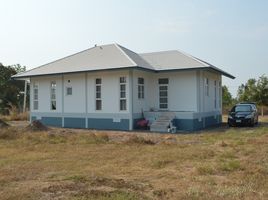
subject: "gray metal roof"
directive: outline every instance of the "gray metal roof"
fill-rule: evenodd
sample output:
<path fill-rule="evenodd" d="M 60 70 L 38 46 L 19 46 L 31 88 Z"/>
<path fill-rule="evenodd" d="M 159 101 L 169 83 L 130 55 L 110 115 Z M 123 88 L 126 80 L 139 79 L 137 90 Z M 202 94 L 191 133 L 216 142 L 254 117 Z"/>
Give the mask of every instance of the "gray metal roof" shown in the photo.
<path fill-rule="evenodd" d="M 233 78 L 233 76 L 201 60 L 194 57 L 178 51 L 170 51 L 150 53 L 138 54 L 128 49 L 117 44 L 109 44 L 94 47 L 77 53 L 41 66 L 13 76 L 12 78 L 25 78 L 35 76 L 45 75 L 60 74 L 77 72 L 94 71 L 99 70 L 118 69 L 123 68 L 138 67 L 158 72 L 158 71 L 173 70 L 191 69 L 198 68 L 209 68 L 218 72 L 228 77 Z"/>
<path fill-rule="evenodd" d="M 170 51 L 164 51 L 160 52 L 146 53 L 140 54 L 144 59 L 148 61 L 151 65 L 155 67 L 156 70 L 162 70 L 175 69 L 179 68 L 181 69 L 185 68 L 208 67 L 208 65 L 193 58 L 178 51 L 174 50 Z"/>
<path fill-rule="evenodd" d="M 181 69 L 179 70 L 188 69 L 193 69 L 208 68 L 208 69 L 216 71 L 230 78 L 234 79 L 235 77 L 228 73 L 204 61 L 198 58 L 192 56 L 183 52 L 176 50 L 173 50 L 169 51 L 164 51 L 160 52 L 146 53 L 140 54 L 146 61 L 158 71 L 176 70 Z"/>

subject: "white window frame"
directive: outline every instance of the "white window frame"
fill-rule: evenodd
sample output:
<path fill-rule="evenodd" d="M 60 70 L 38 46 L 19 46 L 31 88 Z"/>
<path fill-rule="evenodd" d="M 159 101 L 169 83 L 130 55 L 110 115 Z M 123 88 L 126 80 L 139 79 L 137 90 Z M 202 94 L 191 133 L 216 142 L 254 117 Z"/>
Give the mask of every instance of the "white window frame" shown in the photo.
<path fill-rule="evenodd" d="M 37 83 L 33 83 L 33 110 L 38 110 L 39 108 L 39 85 Z"/>
<path fill-rule="evenodd" d="M 101 111 L 102 109 L 102 78 L 96 78 L 95 81 L 95 110 L 97 111 Z M 96 102 L 100 102 L 100 108 L 97 107 L 98 103 Z M 97 80 L 100 80 L 100 83 L 97 83 Z M 97 88 L 101 89 L 98 91 Z"/>
<path fill-rule="evenodd" d="M 123 76 L 119 78 L 119 110 L 122 111 L 126 111 L 127 109 L 127 78 L 124 76 Z M 125 88 L 125 90 L 123 91 L 121 90 L 121 86 L 124 86 Z M 125 102 L 125 106 L 126 107 L 122 108 L 123 103 L 122 105 L 122 102 Z M 123 94 L 125 95 L 122 95 Z"/>
<path fill-rule="evenodd" d="M 57 110 L 57 106 L 56 95 L 56 90 L 57 86 L 56 81 L 51 81 L 50 84 L 50 110 L 55 111 L 53 110 Z M 55 109 L 53 106 L 53 103 L 55 102 L 54 107 L 55 105 Z"/>
<path fill-rule="evenodd" d="M 144 78 L 142 77 L 138 77 L 138 99 L 144 99 Z M 140 81 L 141 80 L 143 81 Z"/>
<path fill-rule="evenodd" d="M 169 78 L 159 78 L 158 81 L 158 85 L 159 99 L 158 97 L 159 101 L 159 109 L 162 110 L 168 110 L 169 106 L 168 103 L 169 105 L 168 98 L 169 82 Z M 167 79 L 167 82 L 165 83 L 160 83 L 160 79 Z M 166 92 L 166 96 L 162 96 L 160 93 L 162 92 Z M 166 102 L 165 103 L 161 102 L 161 98 L 164 99 L 166 98 Z M 166 87 L 166 90 L 161 89 L 160 90 L 161 86 Z M 166 105 L 166 107 L 161 107 L 162 105 Z"/>

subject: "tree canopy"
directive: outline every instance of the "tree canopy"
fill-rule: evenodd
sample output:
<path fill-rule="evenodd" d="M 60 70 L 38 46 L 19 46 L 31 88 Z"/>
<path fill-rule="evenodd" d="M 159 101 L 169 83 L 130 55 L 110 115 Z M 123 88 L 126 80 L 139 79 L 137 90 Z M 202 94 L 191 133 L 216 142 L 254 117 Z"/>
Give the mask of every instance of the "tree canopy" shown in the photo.
<path fill-rule="evenodd" d="M 223 85 L 222 88 L 222 103 L 224 107 L 226 107 L 232 105 L 234 100 L 232 97 L 231 93 L 229 91 L 227 86 Z"/>
<path fill-rule="evenodd" d="M 22 98 L 20 98 L 20 91 L 24 91 L 24 81 L 12 80 L 11 81 L 11 76 L 24 71 L 26 70 L 26 66 L 22 67 L 22 66 L 18 64 L 9 66 L 4 66 L 1 62 L 0 65 L 0 113 L 3 114 L 8 114 L 11 105 L 13 105 L 19 108 L 22 102 Z"/>
<path fill-rule="evenodd" d="M 264 75 L 263 75 L 257 79 L 249 79 L 246 83 L 239 86 L 237 95 L 237 99 L 241 102 L 254 102 L 258 105 L 262 107 L 262 115 L 263 113 L 263 106 L 268 106 L 268 77 Z"/>

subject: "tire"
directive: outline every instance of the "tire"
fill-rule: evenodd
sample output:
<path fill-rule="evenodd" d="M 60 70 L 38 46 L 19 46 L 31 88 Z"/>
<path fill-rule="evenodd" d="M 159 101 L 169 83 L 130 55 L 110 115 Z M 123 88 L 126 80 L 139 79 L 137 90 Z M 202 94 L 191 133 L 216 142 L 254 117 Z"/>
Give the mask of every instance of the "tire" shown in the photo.
<path fill-rule="evenodd" d="M 258 117 L 255 123 L 255 125 L 258 125 L 259 121 L 258 123 Z"/>
<path fill-rule="evenodd" d="M 254 119 L 250 121 L 252 122 L 248 125 L 251 127 L 254 127 L 255 123 L 254 124 Z"/>

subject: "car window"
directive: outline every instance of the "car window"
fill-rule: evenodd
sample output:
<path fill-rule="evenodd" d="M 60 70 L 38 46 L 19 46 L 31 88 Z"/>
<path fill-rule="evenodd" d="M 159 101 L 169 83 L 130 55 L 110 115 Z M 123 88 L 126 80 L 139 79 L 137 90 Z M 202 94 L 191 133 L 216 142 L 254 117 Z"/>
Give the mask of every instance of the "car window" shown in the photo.
<path fill-rule="evenodd" d="M 238 105 L 236 106 L 235 107 L 235 112 L 247 112 L 252 111 L 252 107 L 249 105 Z"/>

